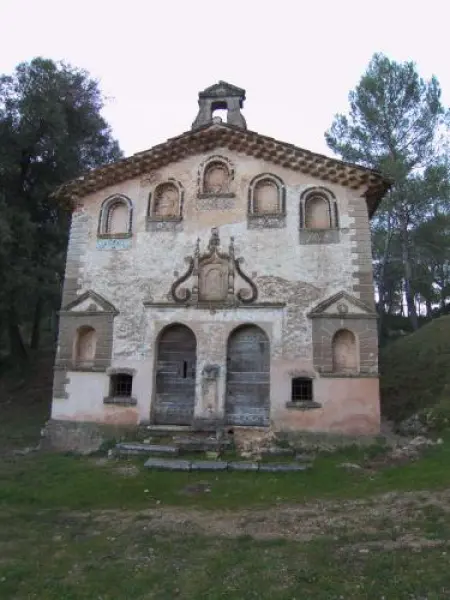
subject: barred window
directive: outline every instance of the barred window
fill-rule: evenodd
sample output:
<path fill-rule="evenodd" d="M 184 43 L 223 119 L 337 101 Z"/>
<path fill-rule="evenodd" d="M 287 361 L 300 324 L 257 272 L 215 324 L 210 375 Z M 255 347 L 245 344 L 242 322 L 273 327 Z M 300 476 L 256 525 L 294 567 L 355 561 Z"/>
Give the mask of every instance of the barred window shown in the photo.
<path fill-rule="evenodd" d="M 313 397 L 312 379 L 304 377 L 297 377 L 292 379 L 291 400 L 293 402 L 299 402 L 312 401 Z"/>
<path fill-rule="evenodd" d="M 117 397 L 130 397 L 132 393 L 132 376 L 127 374 L 119 373 L 111 376 L 110 383 L 110 396 Z"/>

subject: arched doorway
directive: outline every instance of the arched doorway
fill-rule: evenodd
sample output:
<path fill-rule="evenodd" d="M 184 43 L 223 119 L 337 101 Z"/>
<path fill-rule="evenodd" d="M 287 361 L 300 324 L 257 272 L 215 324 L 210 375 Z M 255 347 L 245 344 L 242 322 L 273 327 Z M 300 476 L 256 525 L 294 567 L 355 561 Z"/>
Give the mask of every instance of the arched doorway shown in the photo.
<path fill-rule="evenodd" d="M 244 325 L 234 330 L 229 337 L 227 351 L 227 376 L 225 410 L 226 420 L 229 425 L 252 426 L 268 426 L 270 415 L 270 342 L 265 332 L 255 325 Z"/>
<path fill-rule="evenodd" d="M 156 377 L 156 390 L 153 411 L 153 423 L 163 425 L 191 425 L 193 420 L 195 401 L 196 357 L 196 339 L 194 333 L 186 326 L 179 324 L 173 324 L 164 329 L 159 338 L 157 346 Z"/>

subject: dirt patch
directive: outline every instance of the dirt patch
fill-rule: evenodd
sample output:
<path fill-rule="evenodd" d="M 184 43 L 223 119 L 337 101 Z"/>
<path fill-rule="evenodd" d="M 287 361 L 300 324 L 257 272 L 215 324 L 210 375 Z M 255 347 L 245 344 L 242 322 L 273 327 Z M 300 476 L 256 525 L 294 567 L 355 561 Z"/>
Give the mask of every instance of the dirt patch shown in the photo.
<path fill-rule="evenodd" d="M 445 513 L 450 513 L 450 489 L 441 492 L 399 493 L 392 493 L 374 497 L 369 500 L 318 502 L 301 505 L 282 505 L 264 510 L 216 511 L 170 507 L 161 507 L 137 511 L 110 510 L 106 511 L 93 511 L 88 514 L 93 522 L 93 526 L 108 523 L 118 532 L 135 527 L 144 528 L 155 532 L 196 533 L 210 536 L 229 537 L 250 536 L 256 539 L 265 540 L 281 538 L 298 541 L 309 541 L 319 536 L 330 535 L 344 535 L 349 537 L 363 533 L 367 538 L 385 536 L 395 545 L 419 543 L 422 537 L 419 531 L 417 536 L 410 538 L 404 536 L 414 528 L 414 524 L 423 520 L 429 507 L 434 507 Z M 71 513 L 72 517 L 86 518 L 86 513 Z M 392 530 L 396 531 L 396 539 L 392 541 Z"/>

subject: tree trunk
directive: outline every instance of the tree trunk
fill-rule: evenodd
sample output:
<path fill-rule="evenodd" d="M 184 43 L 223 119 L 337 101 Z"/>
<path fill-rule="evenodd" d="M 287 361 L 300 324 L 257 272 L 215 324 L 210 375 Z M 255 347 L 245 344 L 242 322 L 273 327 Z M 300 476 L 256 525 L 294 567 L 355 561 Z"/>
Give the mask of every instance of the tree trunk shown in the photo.
<path fill-rule="evenodd" d="M 382 256 L 380 272 L 379 285 L 379 299 L 378 322 L 378 334 L 381 339 L 383 332 L 384 323 L 385 307 L 385 295 L 386 291 L 385 280 L 386 266 L 388 262 L 389 253 L 390 249 L 391 233 L 390 229 L 390 218 L 388 221 L 388 228 L 383 251 L 383 256 Z"/>
<path fill-rule="evenodd" d="M 440 300 L 440 305 L 442 312 L 443 315 L 445 310 L 446 304 L 446 296 L 444 290 L 444 285 L 443 283 L 441 287 Z"/>
<path fill-rule="evenodd" d="M 12 306 L 9 311 L 8 320 L 8 331 L 10 354 L 14 360 L 16 360 L 20 363 L 26 362 L 28 358 L 28 354 L 20 331 L 17 314 L 15 309 Z"/>
<path fill-rule="evenodd" d="M 407 305 L 408 316 L 414 331 L 418 330 L 418 321 L 414 295 L 411 288 L 412 272 L 411 264 L 409 255 L 408 240 L 408 236 L 406 228 L 402 231 L 402 257 L 404 269 L 404 286 Z"/>
<path fill-rule="evenodd" d="M 35 307 L 33 320 L 33 324 L 31 337 L 30 344 L 31 349 L 36 350 L 39 348 L 42 313 L 43 303 L 41 297 L 38 297 Z"/>
<path fill-rule="evenodd" d="M 432 304 L 430 299 L 426 299 L 425 301 L 426 305 L 426 312 L 427 318 L 432 319 Z"/>
<path fill-rule="evenodd" d="M 385 304 L 384 299 L 385 293 L 383 284 L 380 282 L 378 289 L 379 298 L 378 303 L 378 335 L 380 340 L 383 335 L 384 320 L 385 308 Z"/>

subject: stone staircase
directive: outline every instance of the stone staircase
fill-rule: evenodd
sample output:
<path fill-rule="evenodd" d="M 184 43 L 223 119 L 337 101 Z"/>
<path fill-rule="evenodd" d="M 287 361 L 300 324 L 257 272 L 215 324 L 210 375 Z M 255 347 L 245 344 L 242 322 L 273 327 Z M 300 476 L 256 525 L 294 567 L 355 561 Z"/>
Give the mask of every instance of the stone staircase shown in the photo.
<path fill-rule="evenodd" d="M 130 457 L 141 456 L 147 459 L 144 466 L 149 469 L 176 471 L 224 471 L 299 472 L 311 468 L 314 457 L 308 454 L 296 454 L 294 450 L 290 448 L 271 447 L 262 452 L 260 460 L 243 460 L 236 454 L 232 437 L 225 434 L 221 430 L 215 431 L 195 431 L 189 427 L 177 427 L 145 426 L 140 428 L 136 441 L 126 441 L 117 443 L 112 454 L 117 457 Z"/>

